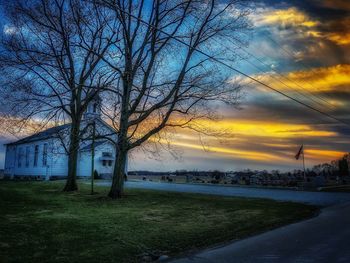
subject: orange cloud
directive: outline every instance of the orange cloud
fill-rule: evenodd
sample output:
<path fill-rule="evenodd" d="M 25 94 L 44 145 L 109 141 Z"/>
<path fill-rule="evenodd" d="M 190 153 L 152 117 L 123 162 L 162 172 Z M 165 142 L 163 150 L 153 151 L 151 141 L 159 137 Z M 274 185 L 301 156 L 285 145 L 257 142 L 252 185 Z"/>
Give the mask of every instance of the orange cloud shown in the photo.
<path fill-rule="evenodd" d="M 171 141 L 170 144 L 176 146 L 188 148 L 198 150 L 205 150 L 209 152 L 217 153 L 221 155 L 231 156 L 236 159 L 244 159 L 258 161 L 280 161 L 284 159 L 276 155 L 263 152 L 235 149 L 226 147 L 214 146 L 206 146 L 204 149 L 204 146 L 200 144 L 184 142 L 180 141 Z M 161 139 L 156 141 L 163 143 L 169 143 L 169 141 L 166 141 Z"/>
<path fill-rule="evenodd" d="M 240 147 L 235 145 L 229 145 L 225 146 L 219 145 L 207 146 L 205 147 L 198 142 L 194 141 L 190 142 L 181 140 L 181 135 L 179 140 L 173 141 L 168 141 L 164 139 L 157 139 L 157 142 L 169 144 L 173 146 L 203 151 L 214 154 L 219 155 L 219 157 L 230 157 L 233 159 L 237 159 L 254 161 L 263 162 L 274 162 L 295 163 L 294 154 L 295 156 L 294 148 L 289 151 L 285 151 L 285 155 L 281 155 L 280 151 L 272 152 L 267 152 L 263 150 L 259 151 L 254 150 L 240 149 Z M 306 145 L 305 150 L 306 159 L 311 161 L 313 163 L 317 163 L 325 161 L 330 161 L 339 158 L 344 155 L 344 152 L 332 150 L 316 149 L 311 148 L 309 149 Z M 278 148 L 284 146 L 282 147 L 287 147 L 292 146 L 287 144 L 275 144 L 261 143 L 264 145 Z M 291 158 L 285 157 L 287 156 Z"/>
<path fill-rule="evenodd" d="M 350 91 L 350 65 L 346 64 L 337 65 L 328 67 L 315 68 L 308 70 L 303 70 L 291 72 L 284 74 L 285 77 L 278 76 L 274 73 L 270 73 L 256 76 L 260 80 L 265 83 L 271 84 L 271 86 L 283 91 L 301 92 L 305 93 L 304 89 L 312 93 L 317 93 L 333 91 Z M 344 106 L 344 101 L 334 99 L 326 98 L 328 102 L 334 106 Z M 283 82 L 283 83 L 277 81 L 277 79 Z M 343 90 L 338 89 L 341 87 Z"/>
<path fill-rule="evenodd" d="M 298 136 L 308 137 L 308 136 L 312 137 L 316 136 L 321 137 L 325 137 L 336 136 L 337 133 L 330 131 L 315 129 L 308 125 L 302 124 L 295 124 L 281 123 L 269 121 L 247 121 L 241 120 L 228 119 L 224 120 L 218 121 L 203 120 L 199 120 L 195 122 L 197 124 L 201 126 L 210 127 L 214 127 L 218 130 L 222 130 L 230 133 L 234 135 L 240 135 L 258 137 L 286 138 Z"/>
<path fill-rule="evenodd" d="M 287 28 L 291 27 L 298 28 L 303 28 L 302 30 L 298 30 L 298 34 L 304 35 L 304 37 L 311 37 L 327 39 L 333 42 L 338 45 L 350 45 L 350 33 L 344 29 L 349 29 L 350 18 L 346 18 L 342 20 L 335 22 L 338 24 L 335 25 L 325 22 L 326 25 L 335 31 L 325 32 L 319 31 L 319 26 L 323 24 L 324 25 L 324 22 L 319 21 L 311 19 L 308 15 L 294 7 L 291 7 L 287 9 L 272 10 L 270 9 L 264 9 L 264 11 L 257 15 L 252 18 L 257 26 L 273 25 L 280 26 Z M 349 4 L 343 5 L 349 7 Z M 339 3 L 342 1 L 338 1 Z"/>
<path fill-rule="evenodd" d="M 287 74 L 288 77 L 295 81 L 299 80 L 303 82 L 311 83 L 313 87 L 305 86 L 312 91 L 325 91 L 334 90 L 338 86 L 350 85 L 350 65 L 345 64 L 341 64 L 329 67 L 324 67 L 303 71 L 299 71 L 291 72 Z"/>
<path fill-rule="evenodd" d="M 350 43 L 350 32 L 346 33 L 342 33 L 344 34 L 338 33 L 330 33 L 326 35 L 327 38 L 332 41 L 338 44 L 339 45 L 349 45 Z"/>
<path fill-rule="evenodd" d="M 302 124 L 292 124 L 269 121 L 249 121 L 233 119 L 225 119 L 220 121 L 202 120 L 198 120 L 193 124 L 199 127 L 208 127 L 227 132 L 233 134 L 232 138 L 221 138 L 225 141 L 225 145 L 210 137 L 202 138 L 205 143 L 204 147 L 196 136 L 191 136 L 192 132 L 181 129 L 178 130 L 176 136 L 169 140 L 162 138 L 155 138 L 151 140 L 185 149 L 190 149 L 202 151 L 204 150 L 220 157 L 231 158 L 234 160 L 248 160 L 269 163 L 273 162 L 278 163 L 295 163 L 294 157 L 296 145 L 290 144 L 290 141 L 296 138 L 334 137 L 337 133 L 331 131 L 316 129 L 311 126 Z M 308 158 L 321 162 L 326 160 L 329 161 L 341 156 L 341 152 L 328 150 L 308 149 L 306 151 Z M 251 143 L 261 145 L 260 149 L 251 149 Z"/>
<path fill-rule="evenodd" d="M 290 7 L 292 8 L 277 10 L 270 10 L 266 12 L 263 12 L 263 13 L 260 17 L 256 19 L 256 24 L 259 25 L 273 25 L 273 24 L 285 26 L 295 26 L 314 27 L 320 23 L 317 21 L 311 20 L 307 15 L 296 8 L 294 7 Z"/>
<path fill-rule="evenodd" d="M 337 159 L 343 156 L 344 154 L 344 152 L 337 151 L 331 150 L 313 149 L 307 149 L 306 147 L 305 152 L 305 153 L 309 158 L 316 159 L 325 159 L 332 160 Z"/>
<path fill-rule="evenodd" d="M 315 30 L 308 30 L 306 33 L 307 36 L 309 36 L 317 38 L 322 38 L 327 39 L 335 43 L 335 44 L 343 46 L 344 45 L 349 45 L 350 43 L 350 32 L 323 32 Z M 350 23 L 350 19 L 348 19 L 347 18 L 346 23 Z M 320 45 L 323 43 L 319 43 Z M 340 27 L 342 26 L 340 25 L 339 25 Z"/>

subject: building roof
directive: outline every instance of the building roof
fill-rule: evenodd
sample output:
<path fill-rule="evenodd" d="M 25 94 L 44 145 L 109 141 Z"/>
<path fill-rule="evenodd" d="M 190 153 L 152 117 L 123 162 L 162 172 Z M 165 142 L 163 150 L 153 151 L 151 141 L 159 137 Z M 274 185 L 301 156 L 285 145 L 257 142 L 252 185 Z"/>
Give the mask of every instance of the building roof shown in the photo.
<path fill-rule="evenodd" d="M 40 140 L 42 140 L 54 137 L 56 135 L 61 131 L 71 126 L 71 124 L 65 124 L 63 125 L 62 125 L 54 127 L 48 129 L 34 134 L 11 143 L 7 143 L 6 145 L 14 145 L 32 142 Z"/>
<path fill-rule="evenodd" d="M 48 129 L 34 134 L 16 141 L 14 142 L 8 143 L 4 145 L 16 145 L 26 143 L 53 138 L 57 136 L 59 132 L 63 131 L 65 129 L 70 128 L 71 124 L 69 123 L 70 124 L 66 124 L 54 127 Z M 113 128 L 104 121 L 99 118 L 95 120 L 98 121 L 102 124 L 109 128 L 111 131 L 115 132 Z"/>
<path fill-rule="evenodd" d="M 81 148 L 80 151 L 91 151 L 92 146 L 92 142 L 91 144 L 87 145 L 86 146 Z M 103 141 L 96 141 L 94 144 L 94 146 L 95 148 L 107 142 L 106 140 L 101 140 Z"/>

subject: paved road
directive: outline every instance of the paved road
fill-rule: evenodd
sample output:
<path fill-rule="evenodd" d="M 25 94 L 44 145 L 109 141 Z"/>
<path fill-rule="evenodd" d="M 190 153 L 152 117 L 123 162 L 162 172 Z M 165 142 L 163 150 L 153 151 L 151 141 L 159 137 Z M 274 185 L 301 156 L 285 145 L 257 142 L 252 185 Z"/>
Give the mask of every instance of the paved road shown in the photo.
<path fill-rule="evenodd" d="M 319 216 L 306 221 L 290 225 L 249 238 L 221 247 L 205 250 L 200 253 L 171 261 L 173 263 L 226 263 L 230 262 L 235 263 L 247 263 L 251 262 L 258 263 L 275 263 L 280 262 L 287 263 L 291 262 L 306 263 L 316 262 L 321 263 L 350 262 L 350 203 L 324 208 Z"/>
<path fill-rule="evenodd" d="M 159 190 L 177 192 L 197 193 L 218 195 L 227 196 L 247 197 L 258 198 L 266 198 L 281 201 L 288 201 L 299 202 L 317 205 L 327 206 L 346 202 L 350 202 L 350 193 L 340 193 L 318 192 L 297 191 L 289 190 L 266 189 L 258 188 L 234 187 L 224 186 L 206 185 L 186 184 L 164 183 L 141 181 L 130 181 L 126 183 L 126 188 L 137 188 Z M 110 185 L 110 182 L 97 183 L 103 185 Z"/>

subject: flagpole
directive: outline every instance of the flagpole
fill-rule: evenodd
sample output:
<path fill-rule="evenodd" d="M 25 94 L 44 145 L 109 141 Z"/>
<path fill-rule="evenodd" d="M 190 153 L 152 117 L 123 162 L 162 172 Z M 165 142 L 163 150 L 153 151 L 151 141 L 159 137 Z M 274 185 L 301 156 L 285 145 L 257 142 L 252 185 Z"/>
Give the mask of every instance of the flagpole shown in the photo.
<path fill-rule="evenodd" d="M 95 194 L 94 193 L 94 171 L 95 153 L 95 144 L 96 124 L 94 119 L 92 124 L 93 126 L 92 136 L 91 153 L 91 195 Z"/>

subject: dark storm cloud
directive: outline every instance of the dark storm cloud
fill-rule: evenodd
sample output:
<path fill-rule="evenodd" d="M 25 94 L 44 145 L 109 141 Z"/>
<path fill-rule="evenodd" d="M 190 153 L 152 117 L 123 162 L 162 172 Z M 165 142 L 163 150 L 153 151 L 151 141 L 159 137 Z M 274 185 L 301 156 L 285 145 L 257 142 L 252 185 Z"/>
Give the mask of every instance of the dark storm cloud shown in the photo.
<path fill-rule="evenodd" d="M 332 20 L 340 18 L 349 15 L 350 7 L 349 1 L 345 0 L 295 0 L 291 1 L 269 0 L 257 0 L 256 2 L 264 5 L 269 7 L 273 7 L 277 9 L 281 9 L 293 6 L 303 11 L 312 17 L 324 20 Z"/>
<path fill-rule="evenodd" d="M 294 24 L 284 23 L 278 23 L 257 28 L 255 34 L 256 37 L 255 42 L 269 41 L 270 45 L 275 47 L 277 54 L 271 52 L 267 54 L 273 57 L 277 55 L 278 49 L 284 48 L 290 51 L 297 61 L 308 67 L 318 67 L 339 64 L 350 63 L 350 10 L 349 6 L 350 1 L 326 1 L 286 1 L 266 0 L 264 1 L 257 1 L 257 5 L 261 8 L 269 10 L 288 10 L 288 8 L 295 8 L 300 14 L 304 15 L 311 21 L 316 23 L 311 26 L 305 26 L 296 20 Z M 286 52 L 283 56 L 280 56 L 277 63 L 278 70 L 287 71 L 294 69 L 298 66 L 290 62 L 294 60 Z M 268 38 L 276 40 L 277 44 L 269 40 Z M 260 49 L 256 48 L 257 52 Z"/>
<path fill-rule="evenodd" d="M 350 127 L 347 126 L 342 124 L 329 124 L 331 125 L 327 125 L 327 127 L 323 126 L 323 127 L 321 126 L 322 129 L 329 128 L 334 131 L 340 135 L 345 136 L 349 136 L 348 139 L 350 142 Z M 350 150 L 349 148 L 348 150 Z"/>
<path fill-rule="evenodd" d="M 276 121 L 285 122 L 305 124 L 330 124 L 334 123 L 334 120 L 322 115 L 295 102 L 287 99 L 278 99 L 278 100 L 269 98 L 269 96 L 260 96 L 249 102 L 245 105 L 242 105 L 243 109 L 239 114 L 244 117 L 250 116 L 253 111 L 255 115 L 250 117 L 260 120 L 272 120 Z M 312 105 L 316 108 L 338 116 L 339 115 L 345 114 L 349 111 L 335 109 L 331 111 L 333 108 L 327 109 L 319 105 L 313 105 L 313 103 L 304 99 L 300 98 L 300 100 L 304 100 L 308 105 Z"/>

